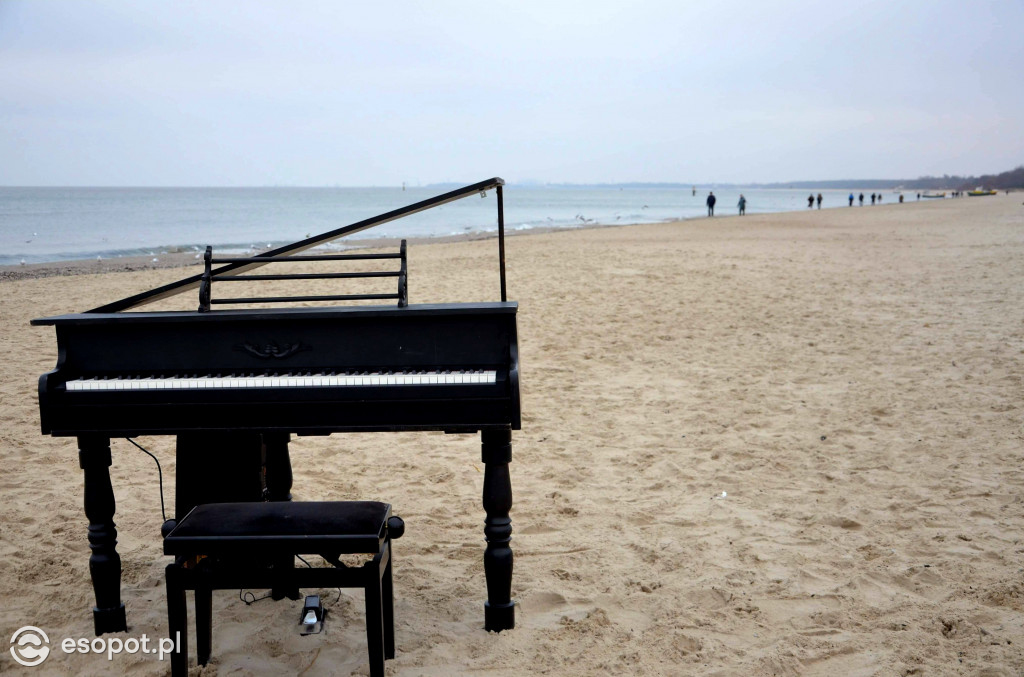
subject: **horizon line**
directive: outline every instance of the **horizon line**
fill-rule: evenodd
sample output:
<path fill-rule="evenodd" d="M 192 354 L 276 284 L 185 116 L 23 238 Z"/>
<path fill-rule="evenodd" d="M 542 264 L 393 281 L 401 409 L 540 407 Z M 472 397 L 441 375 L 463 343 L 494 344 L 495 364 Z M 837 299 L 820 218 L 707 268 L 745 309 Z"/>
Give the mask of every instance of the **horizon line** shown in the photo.
<path fill-rule="evenodd" d="M 945 177 L 922 177 L 915 179 L 840 179 L 798 180 L 779 182 L 691 182 L 657 181 L 579 182 L 506 181 L 506 186 L 535 187 L 604 187 L 649 186 L 690 188 L 725 187 L 754 187 L 783 188 L 788 186 L 804 188 L 812 184 L 877 183 L 897 187 L 902 183 L 941 178 Z M 350 184 L 259 184 L 243 185 L 209 184 L 204 185 L 166 184 L 0 184 L 0 188 L 104 189 L 259 189 L 274 188 L 297 189 L 374 188 L 403 189 L 418 189 L 451 186 L 472 185 L 473 182 L 443 181 L 416 185 L 400 184 Z M 971 177 L 948 177 L 962 179 Z"/>

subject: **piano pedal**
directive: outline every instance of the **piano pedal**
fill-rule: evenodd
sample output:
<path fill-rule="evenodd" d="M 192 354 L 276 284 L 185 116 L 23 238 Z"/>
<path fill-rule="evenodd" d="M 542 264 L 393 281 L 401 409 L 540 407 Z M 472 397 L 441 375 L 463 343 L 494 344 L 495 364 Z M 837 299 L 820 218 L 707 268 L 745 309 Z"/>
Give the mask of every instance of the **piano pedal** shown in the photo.
<path fill-rule="evenodd" d="M 304 607 L 300 619 L 301 630 L 300 635 L 305 636 L 313 634 L 320 634 L 323 630 L 326 613 L 321 601 L 319 595 L 310 595 L 305 597 Z"/>

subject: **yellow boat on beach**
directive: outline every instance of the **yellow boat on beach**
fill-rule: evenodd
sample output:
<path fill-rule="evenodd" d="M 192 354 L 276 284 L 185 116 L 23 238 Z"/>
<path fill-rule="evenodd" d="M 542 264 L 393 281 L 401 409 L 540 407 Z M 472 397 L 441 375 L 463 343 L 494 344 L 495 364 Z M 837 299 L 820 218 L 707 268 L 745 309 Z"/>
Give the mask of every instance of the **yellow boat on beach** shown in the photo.
<path fill-rule="evenodd" d="M 994 190 L 984 190 L 980 188 L 972 191 L 967 191 L 967 196 L 981 196 L 996 195 L 998 191 Z"/>

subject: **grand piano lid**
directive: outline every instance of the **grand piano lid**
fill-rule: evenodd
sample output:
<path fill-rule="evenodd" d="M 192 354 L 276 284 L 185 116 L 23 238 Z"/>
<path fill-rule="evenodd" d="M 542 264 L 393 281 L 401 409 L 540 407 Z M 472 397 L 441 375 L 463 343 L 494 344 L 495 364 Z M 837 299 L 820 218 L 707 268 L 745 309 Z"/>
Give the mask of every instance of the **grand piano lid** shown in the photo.
<path fill-rule="evenodd" d="M 473 184 L 367 219 L 262 253 L 259 257 L 268 257 L 293 255 L 346 236 L 435 207 L 496 188 L 498 201 L 499 253 L 501 300 L 506 301 L 505 285 L 504 230 L 503 208 L 501 187 L 506 184 L 499 176 L 490 179 Z M 199 287 L 202 275 L 195 275 L 175 282 L 86 311 L 87 314 L 104 314 L 115 313 L 172 296 Z M 252 270 L 266 264 L 258 261 L 239 263 L 230 263 L 216 269 L 215 274 L 220 276 L 235 275 Z M 31 321 L 32 325 L 55 324 L 56 318 L 45 318 Z M 231 311 L 218 311 L 217 315 Z M 69 315 L 60 318 L 76 317 Z"/>

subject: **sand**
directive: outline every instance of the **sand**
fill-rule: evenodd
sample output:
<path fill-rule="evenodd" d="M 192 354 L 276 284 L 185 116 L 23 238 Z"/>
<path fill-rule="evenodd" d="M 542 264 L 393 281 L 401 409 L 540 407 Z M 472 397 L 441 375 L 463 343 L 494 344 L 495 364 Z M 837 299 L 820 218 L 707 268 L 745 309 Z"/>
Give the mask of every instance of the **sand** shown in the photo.
<path fill-rule="evenodd" d="M 297 438 L 292 443 L 295 499 L 385 499 L 407 520 L 407 534 L 395 544 L 397 659 L 388 662 L 388 675 L 1018 675 L 1024 671 L 1024 416 L 1024 306 L 1020 292 L 1024 258 L 1024 206 L 1012 195 L 525 235 L 507 240 L 509 297 L 518 301 L 524 428 L 513 434 L 513 463 L 516 629 L 496 634 L 483 632 L 481 468 L 478 437 L 422 433 Z M 53 329 L 28 327 L 32 317 L 83 310 L 193 273 L 191 268 L 23 279 L 0 284 L 5 359 L 0 366 L 2 501 L 0 512 L 0 630 L 37 624 L 54 640 L 92 636 L 88 549 L 75 441 L 39 435 L 35 379 L 56 363 Z M 215 594 L 213 661 L 201 674 L 367 675 L 361 594 L 324 590 L 331 611 L 325 635 L 298 636 L 299 602 L 243 604 L 231 590 Z M 116 637 L 166 634 L 158 486 L 154 462 L 122 440 L 113 441 L 113 476 L 129 631 Z M 497 295 L 495 240 L 415 246 L 410 252 L 412 302 L 493 300 Z M 167 674 L 155 656 L 65 655 L 59 650 L 45 662 L 46 674 Z M 140 438 L 163 462 L 168 511 L 173 502 L 173 441 L 167 437 Z M 0 671 L 18 667 L 5 653 Z"/>

